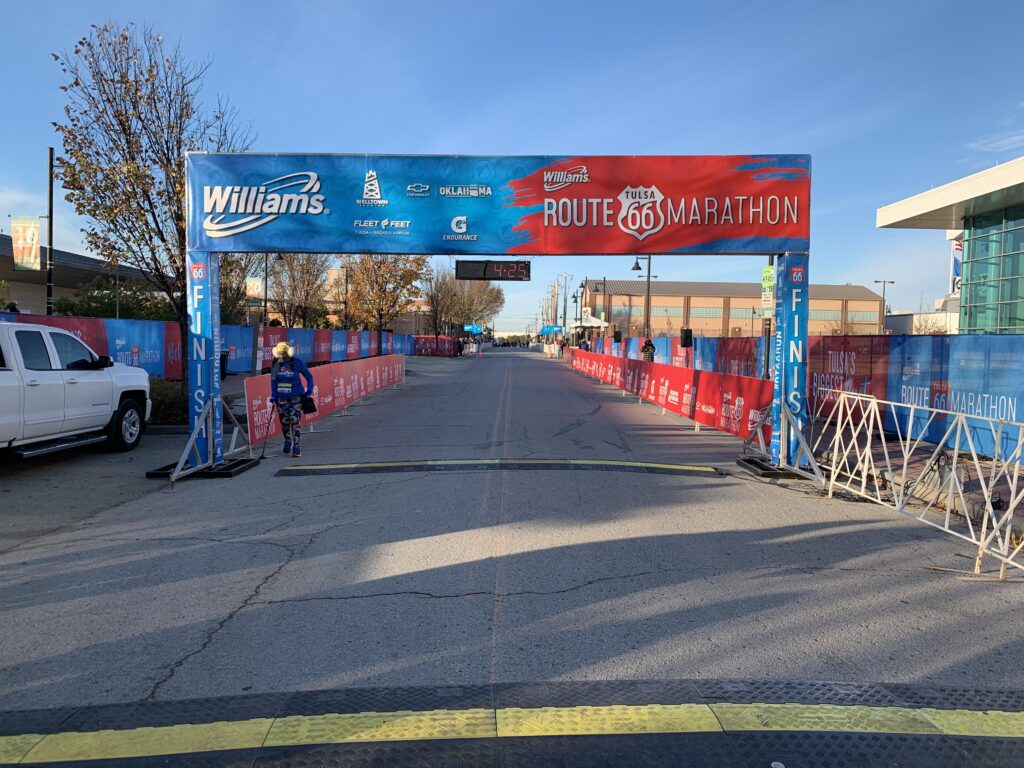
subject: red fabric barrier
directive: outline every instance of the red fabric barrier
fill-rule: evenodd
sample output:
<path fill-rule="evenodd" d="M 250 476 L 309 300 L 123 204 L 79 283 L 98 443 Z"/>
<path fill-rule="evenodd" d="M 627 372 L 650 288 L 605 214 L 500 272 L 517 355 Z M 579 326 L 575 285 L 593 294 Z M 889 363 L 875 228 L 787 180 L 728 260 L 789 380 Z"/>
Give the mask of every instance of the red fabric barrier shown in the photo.
<path fill-rule="evenodd" d="M 283 327 L 267 327 L 262 330 L 260 338 L 260 350 L 261 368 L 270 368 L 273 363 L 273 349 L 279 343 L 287 340 L 288 329 Z"/>
<path fill-rule="evenodd" d="M 716 369 L 722 373 L 727 374 L 751 377 L 759 372 L 755 370 L 757 359 L 757 338 L 752 337 L 743 337 L 721 338 L 718 343 L 716 357 Z"/>
<path fill-rule="evenodd" d="M 448 336 L 443 336 L 435 337 L 431 335 L 418 335 L 413 336 L 414 354 L 422 356 L 452 356 L 456 354 L 457 350 L 457 341 L 454 337 Z"/>
<path fill-rule="evenodd" d="M 183 372 L 182 365 L 182 345 L 180 328 L 177 322 L 164 322 L 164 349 L 165 379 L 180 380 Z"/>
<path fill-rule="evenodd" d="M 105 320 L 101 318 L 86 318 L 22 314 L 18 316 L 20 322 L 33 323 L 59 328 L 68 331 L 83 341 L 98 355 L 108 355 L 109 351 Z"/>
<path fill-rule="evenodd" d="M 635 395 L 697 422 L 745 438 L 772 402 L 773 384 L 768 380 L 706 372 L 664 364 L 643 362 L 576 350 L 571 362 L 573 369 Z M 770 439 L 770 425 L 765 425 L 764 434 L 766 441 Z"/>
<path fill-rule="evenodd" d="M 814 413 L 821 403 L 823 416 L 827 416 L 837 396 L 823 392 L 825 390 L 836 390 L 870 394 L 880 399 L 887 399 L 888 385 L 888 364 L 890 336 L 813 336 L 809 338 L 808 391 L 809 406 Z"/>
<path fill-rule="evenodd" d="M 374 357 L 378 355 L 379 341 L 379 335 L 377 331 L 372 331 L 370 334 L 370 349 L 369 356 Z"/>
<path fill-rule="evenodd" d="M 304 416 L 302 424 L 308 424 L 383 388 L 404 381 L 404 359 L 400 354 L 350 361 L 336 362 L 311 369 L 314 381 L 314 394 L 318 407 L 317 413 Z M 255 444 L 282 434 L 273 404 L 269 403 L 271 392 L 270 374 L 248 377 L 244 382 L 250 442 Z"/>
<path fill-rule="evenodd" d="M 329 362 L 331 358 L 332 331 L 318 329 L 314 331 L 314 336 L 312 362 Z"/>

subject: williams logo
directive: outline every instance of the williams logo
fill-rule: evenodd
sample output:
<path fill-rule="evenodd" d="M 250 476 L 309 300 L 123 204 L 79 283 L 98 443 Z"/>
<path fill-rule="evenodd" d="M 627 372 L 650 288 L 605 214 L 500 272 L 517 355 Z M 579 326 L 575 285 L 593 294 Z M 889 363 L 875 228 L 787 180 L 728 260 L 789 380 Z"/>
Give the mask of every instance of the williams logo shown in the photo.
<path fill-rule="evenodd" d="M 587 166 L 580 165 L 572 167 L 565 170 L 557 171 L 545 171 L 543 174 L 543 188 L 545 192 L 550 192 L 562 189 L 576 183 L 587 183 L 590 181 Z"/>
<path fill-rule="evenodd" d="M 206 216 L 203 225 L 206 235 L 211 238 L 223 238 L 243 233 L 267 224 L 282 215 L 313 215 L 330 214 L 324 206 L 325 196 L 319 193 L 321 184 L 315 172 L 300 172 L 272 179 L 257 186 L 207 186 L 203 188 L 203 211 Z"/>
<path fill-rule="evenodd" d="M 644 187 L 627 186 L 618 197 L 621 206 L 617 224 L 622 231 L 632 235 L 641 240 L 660 231 L 665 225 L 665 216 L 662 206 L 664 196 L 656 186 Z"/>

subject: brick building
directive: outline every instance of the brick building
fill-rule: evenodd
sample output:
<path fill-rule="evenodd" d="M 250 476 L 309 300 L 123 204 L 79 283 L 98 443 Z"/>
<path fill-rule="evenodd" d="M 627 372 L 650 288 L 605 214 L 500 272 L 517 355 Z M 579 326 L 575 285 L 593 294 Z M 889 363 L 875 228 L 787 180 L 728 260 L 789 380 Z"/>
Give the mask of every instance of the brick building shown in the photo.
<path fill-rule="evenodd" d="M 761 311 L 761 284 L 754 283 L 660 281 L 651 282 L 651 331 L 654 336 L 675 336 L 684 328 L 691 328 L 695 335 L 712 336 L 754 336 L 762 334 L 762 317 L 771 313 Z M 866 287 L 851 284 L 841 285 L 811 284 L 808 333 L 812 335 L 883 333 L 882 297 Z M 644 319 L 645 280 L 587 280 L 584 285 L 582 311 L 609 323 L 626 336 L 639 336 L 643 333 Z"/>

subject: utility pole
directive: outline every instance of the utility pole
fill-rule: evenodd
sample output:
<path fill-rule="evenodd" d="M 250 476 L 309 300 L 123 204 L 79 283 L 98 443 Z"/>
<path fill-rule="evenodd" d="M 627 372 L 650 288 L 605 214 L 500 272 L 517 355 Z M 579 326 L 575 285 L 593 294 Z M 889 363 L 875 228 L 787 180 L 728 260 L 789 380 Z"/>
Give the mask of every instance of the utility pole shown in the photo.
<path fill-rule="evenodd" d="M 47 261 L 46 315 L 53 315 L 53 194 L 54 172 L 54 147 L 48 147 L 48 205 L 47 228 L 48 232 Z"/>
<path fill-rule="evenodd" d="M 567 314 L 568 292 L 568 285 L 573 276 L 567 273 L 563 273 L 561 276 L 563 283 L 563 299 L 562 320 L 563 336 L 568 331 Z M 557 316 L 557 303 L 556 305 L 556 318 Z"/>

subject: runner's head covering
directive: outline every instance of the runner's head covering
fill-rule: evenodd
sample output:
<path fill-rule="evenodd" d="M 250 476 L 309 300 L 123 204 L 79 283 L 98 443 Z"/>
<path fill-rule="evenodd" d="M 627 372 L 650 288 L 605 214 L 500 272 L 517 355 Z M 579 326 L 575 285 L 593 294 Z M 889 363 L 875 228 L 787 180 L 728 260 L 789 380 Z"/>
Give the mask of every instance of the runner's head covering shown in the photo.
<path fill-rule="evenodd" d="M 282 341 L 275 346 L 273 354 L 275 358 L 283 359 L 287 357 L 294 357 L 294 350 L 286 341 Z"/>

